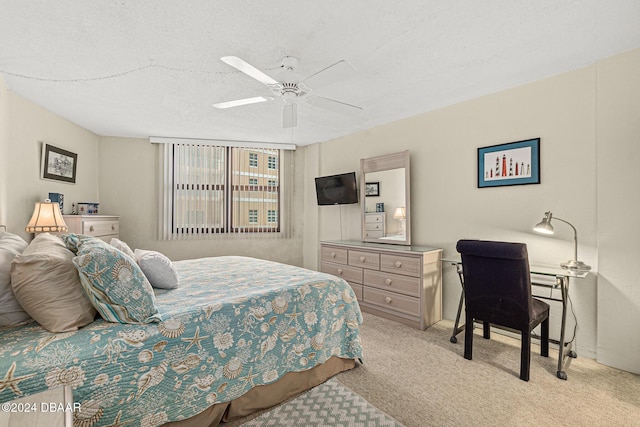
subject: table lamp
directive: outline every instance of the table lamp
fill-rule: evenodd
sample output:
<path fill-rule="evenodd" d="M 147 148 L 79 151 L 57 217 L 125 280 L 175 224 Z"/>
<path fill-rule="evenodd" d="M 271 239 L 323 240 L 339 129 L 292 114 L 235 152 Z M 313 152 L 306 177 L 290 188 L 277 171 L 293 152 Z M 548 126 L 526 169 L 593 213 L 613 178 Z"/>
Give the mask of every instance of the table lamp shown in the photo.
<path fill-rule="evenodd" d="M 57 232 L 66 232 L 68 229 L 66 224 L 62 216 L 58 202 L 51 202 L 48 198 L 43 202 L 36 202 L 32 217 L 25 229 L 28 233 Z"/>
<path fill-rule="evenodd" d="M 541 222 L 534 227 L 534 231 L 544 234 L 554 234 L 554 229 L 551 223 L 552 218 L 567 224 L 574 230 L 574 258 L 561 264 L 561 267 L 571 270 L 583 271 L 587 271 L 591 270 L 591 267 L 582 262 L 577 259 L 578 241 L 576 228 L 572 224 L 567 221 L 557 217 L 554 218 L 551 211 L 547 211 Z"/>
<path fill-rule="evenodd" d="M 399 220 L 400 224 L 400 234 L 404 234 L 406 233 L 405 229 L 406 211 L 404 207 L 399 207 L 395 209 L 393 216 L 394 219 Z"/>

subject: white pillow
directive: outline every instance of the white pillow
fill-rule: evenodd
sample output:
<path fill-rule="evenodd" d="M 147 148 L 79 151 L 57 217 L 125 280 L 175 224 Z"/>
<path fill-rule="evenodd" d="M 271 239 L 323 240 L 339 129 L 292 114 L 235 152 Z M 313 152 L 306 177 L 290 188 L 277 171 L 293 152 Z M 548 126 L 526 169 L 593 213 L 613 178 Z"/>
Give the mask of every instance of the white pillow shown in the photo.
<path fill-rule="evenodd" d="M 135 251 L 135 259 L 143 272 L 153 287 L 161 289 L 176 289 L 179 285 L 177 271 L 169 258 L 159 252 L 137 249 Z"/>
<path fill-rule="evenodd" d="M 135 260 L 135 255 L 133 251 L 129 246 L 128 244 L 121 240 L 117 238 L 112 238 L 110 242 L 110 244 L 128 256 Z"/>
<path fill-rule="evenodd" d="M 22 238 L 14 234 L 0 231 L 0 327 L 4 327 L 27 323 L 33 320 L 23 309 L 18 302 L 15 297 L 11 287 L 11 263 L 15 256 L 22 253 L 26 249 L 28 245 Z"/>

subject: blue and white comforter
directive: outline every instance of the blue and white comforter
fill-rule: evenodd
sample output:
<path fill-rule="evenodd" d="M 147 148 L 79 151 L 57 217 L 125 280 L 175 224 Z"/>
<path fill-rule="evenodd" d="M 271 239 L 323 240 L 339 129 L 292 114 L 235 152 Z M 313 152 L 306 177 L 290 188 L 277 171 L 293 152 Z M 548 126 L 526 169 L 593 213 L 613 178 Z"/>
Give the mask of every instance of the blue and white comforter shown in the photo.
<path fill-rule="evenodd" d="M 180 288 L 173 290 L 154 290 L 163 322 L 143 325 L 116 324 L 98 320 L 76 332 L 53 334 L 34 324 L 0 331 L 0 403 L 62 385 L 73 387 L 74 401 L 80 403 L 80 412 L 74 414 L 74 426 L 130 425 L 135 426 L 156 426 L 195 415 L 214 403 L 231 401 L 255 386 L 272 383 L 288 372 L 307 370 L 335 356 L 358 359 L 363 358 L 358 328 L 363 320 L 354 293 L 345 281 L 330 275 L 287 265 L 244 257 L 217 257 L 174 262 L 180 277 Z"/>

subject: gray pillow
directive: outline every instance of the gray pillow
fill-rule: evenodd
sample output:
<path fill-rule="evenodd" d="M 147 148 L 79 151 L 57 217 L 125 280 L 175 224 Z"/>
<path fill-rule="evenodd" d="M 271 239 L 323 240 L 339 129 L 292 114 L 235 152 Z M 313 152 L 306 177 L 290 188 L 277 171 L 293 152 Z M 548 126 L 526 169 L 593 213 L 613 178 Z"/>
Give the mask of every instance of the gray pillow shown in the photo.
<path fill-rule="evenodd" d="M 146 250 L 135 249 L 135 259 L 144 274 L 154 288 L 165 289 L 176 289 L 179 285 L 177 271 L 168 257 L 159 252 Z"/>
<path fill-rule="evenodd" d="M 27 248 L 28 244 L 20 237 L 11 233 L 0 231 L 0 327 L 6 327 L 30 322 L 34 320 L 25 312 L 16 299 L 11 288 L 11 263 L 16 255 L 20 254 Z"/>
<path fill-rule="evenodd" d="M 92 322 L 97 312 L 89 300 L 80 282 L 79 274 L 73 262 L 74 255 L 65 245 L 60 237 L 45 233 L 37 235 L 21 255 L 17 255 L 12 262 L 11 285 L 16 298 L 26 312 L 42 326 L 50 332 L 65 332 L 74 331 Z"/>

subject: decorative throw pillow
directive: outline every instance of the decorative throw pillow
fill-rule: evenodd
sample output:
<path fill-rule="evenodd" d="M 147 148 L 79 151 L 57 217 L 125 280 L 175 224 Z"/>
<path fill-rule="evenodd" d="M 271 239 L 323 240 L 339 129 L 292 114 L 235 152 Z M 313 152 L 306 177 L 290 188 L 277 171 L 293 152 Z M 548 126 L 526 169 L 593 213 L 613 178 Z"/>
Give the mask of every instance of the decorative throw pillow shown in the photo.
<path fill-rule="evenodd" d="M 72 260 L 80 274 L 81 283 L 91 302 L 106 321 L 124 323 L 148 323 L 161 321 L 155 302 L 155 296 L 150 284 L 135 261 L 116 248 L 98 239 L 81 241 L 78 251 L 78 256 Z"/>
<path fill-rule="evenodd" d="M 179 284 L 177 271 L 173 265 L 170 259 L 161 253 L 156 251 L 152 251 L 137 249 L 135 251 L 135 259 L 143 272 L 153 287 L 161 289 L 173 289 L 177 288 Z"/>
<path fill-rule="evenodd" d="M 0 327 L 6 327 L 34 321 L 29 315 L 20 305 L 14 295 L 11 286 L 11 263 L 15 256 L 21 253 L 27 248 L 28 244 L 20 237 L 11 233 L 0 231 Z"/>
<path fill-rule="evenodd" d="M 72 252 L 66 248 L 61 238 L 47 233 L 37 235 L 21 255 L 17 255 L 12 262 L 11 275 L 11 285 L 16 299 L 28 314 L 47 330 L 51 332 L 63 332 L 74 331 L 92 322 L 96 316 L 96 311 L 87 297 L 80 282 L 79 274 L 72 261 L 74 256 Z"/>
<path fill-rule="evenodd" d="M 116 238 L 112 238 L 110 242 L 110 244 L 121 251 L 135 260 L 135 256 L 134 251 L 130 248 L 128 244 L 121 240 Z"/>
<path fill-rule="evenodd" d="M 75 254 L 77 254 L 80 246 L 84 241 L 101 240 L 96 237 L 86 235 L 71 233 L 69 234 L 63 234 L 61 237 L 66 247 Z"/>

